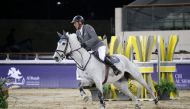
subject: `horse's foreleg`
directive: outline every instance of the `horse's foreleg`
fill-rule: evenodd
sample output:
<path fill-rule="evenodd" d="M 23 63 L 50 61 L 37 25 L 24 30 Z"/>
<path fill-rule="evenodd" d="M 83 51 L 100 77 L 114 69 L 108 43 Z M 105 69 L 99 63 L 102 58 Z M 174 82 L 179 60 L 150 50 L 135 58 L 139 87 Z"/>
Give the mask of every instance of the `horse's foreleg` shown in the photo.
<path fill-rule="evenodd" d="M 79 82 L 79 87 L 80 95 L 83 96 L 86 94 L 84 90 L 82 84 L 81 86 L 81 82 Z"/>
<path fill-rule="evenodd" d="M 98 91 L 98 97 L 100 101 L 100 109 L 105 109 L 105 103 L 103 93 L 100 91 Z"/>
<path fill-rule="evenodd" d="M 86 94 L 84 90 L 82 84 L 81 86 L 81 81 L 79 84 L 79 89 L 81 97 L 83 97 L 83 101 L 87 102 L 89 99 L 89 98 Z"/>
<path fill-rule="evenodd" d="M 83 87 L 79 87 L 80 95 L 82 96 L 86 95 L 85 91 L 84 91 Z"/>
<path fill-rule="evenodd" d="M 98 89 L 98 96 L 100 103 L 100 109 L 105 109 L 105 103 L 103 93 L 103 87 L 102 83 L 98 84 L 96 82 L 96 86 Z"/>

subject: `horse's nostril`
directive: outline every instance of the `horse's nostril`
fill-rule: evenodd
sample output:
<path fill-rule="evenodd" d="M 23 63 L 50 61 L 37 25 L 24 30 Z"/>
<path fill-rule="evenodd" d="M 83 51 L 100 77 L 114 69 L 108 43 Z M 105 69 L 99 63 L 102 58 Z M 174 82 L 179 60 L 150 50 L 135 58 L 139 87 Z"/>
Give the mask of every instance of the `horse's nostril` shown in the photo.
<path fill-rule="evenodd" d="M 58 57 L 54 57 L 55 60 L 58 61 Z"/>

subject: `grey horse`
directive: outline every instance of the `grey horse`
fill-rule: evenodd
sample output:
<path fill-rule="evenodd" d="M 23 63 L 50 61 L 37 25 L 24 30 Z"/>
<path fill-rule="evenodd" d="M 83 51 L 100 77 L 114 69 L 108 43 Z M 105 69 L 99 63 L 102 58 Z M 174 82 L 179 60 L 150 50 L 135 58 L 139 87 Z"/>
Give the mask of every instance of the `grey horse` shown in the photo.
<path fill-rule="evenodd" d="M 80 88 L 81 96 L 86 97 L 86 95 L 83 89 L 83 85 L 84 86 L 95 84 L 95 85 L 99 92 L 98 96 L 100 103 L 100 109 L 105 109 L 105 103 L 103 95 L 103 81 L 105 85 L 106 84 L 112 84 L 122 92 L 127 95 L 134 101 L 135 101 L 135 109 L 140 109 L 139 103 L 136 96 L 133 95 L 128 88 L 128 83 L 127 79 L 128 79 L 126 75 L 128 75 L 137 81 L 145 87 L 151 95 L 154 100 L 155 105 L 156 104 L 158 103 L 158 99 L 155 97 L 154 93 L 147 84 L 143 78 L 142 74 L 138 71 L 138 67 L 127 58 L 124 56 L 119 54 L 115 54 L 112 56 L 116 58 L 120 61 L 114 64 L 116 65 L 116 66 L 122 73 L 116 76 L 111 68 L 108 69 L 108 73 L 106 75 L 106 65 L 98 60 L 95 56 L 90 53 L 83 48 L 82 48 L 80 43 L 77 38 L 76 34 L 68 34 L 64 32 L 62 33 L 64 34 L 57 33 L 60 38 L 60 39 L 57 44 L 57 48 L 55 52 L 53 57 L 57 62 L 61 62 L 64 58 L 68 56 L 70 57 L 76 62 L 77 66 L 77 74 L 78 72 L 81 78 L 82 78 L 80 82 Z M 105 76 L 108 75 L 106 80 L 108 81 L 105 81 Z"/>

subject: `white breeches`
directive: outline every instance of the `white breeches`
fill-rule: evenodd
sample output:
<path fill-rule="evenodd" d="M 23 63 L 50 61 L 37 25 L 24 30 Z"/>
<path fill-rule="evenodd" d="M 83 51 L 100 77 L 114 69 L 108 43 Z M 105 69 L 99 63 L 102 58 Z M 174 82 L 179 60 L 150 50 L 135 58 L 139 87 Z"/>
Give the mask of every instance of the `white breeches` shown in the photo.
<path fill-rule="evenodd" d="M 106 54 L 106 46 L 102 46 L 98 48 L 98 52 L 99 58 L 103 61 L 104 61 Z"/>

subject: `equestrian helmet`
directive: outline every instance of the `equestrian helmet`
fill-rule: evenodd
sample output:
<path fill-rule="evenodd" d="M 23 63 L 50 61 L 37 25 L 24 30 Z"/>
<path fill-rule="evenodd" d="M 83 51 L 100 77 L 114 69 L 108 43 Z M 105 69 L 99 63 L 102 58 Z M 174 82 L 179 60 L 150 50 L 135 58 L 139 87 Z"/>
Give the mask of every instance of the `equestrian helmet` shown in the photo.
<path fill-rule="evenodd" d="M 80 15 L 76 15 L 71 22 L 72 23 L 82 21 L 80 22 L 84 23 L 84 18 Z"/>

